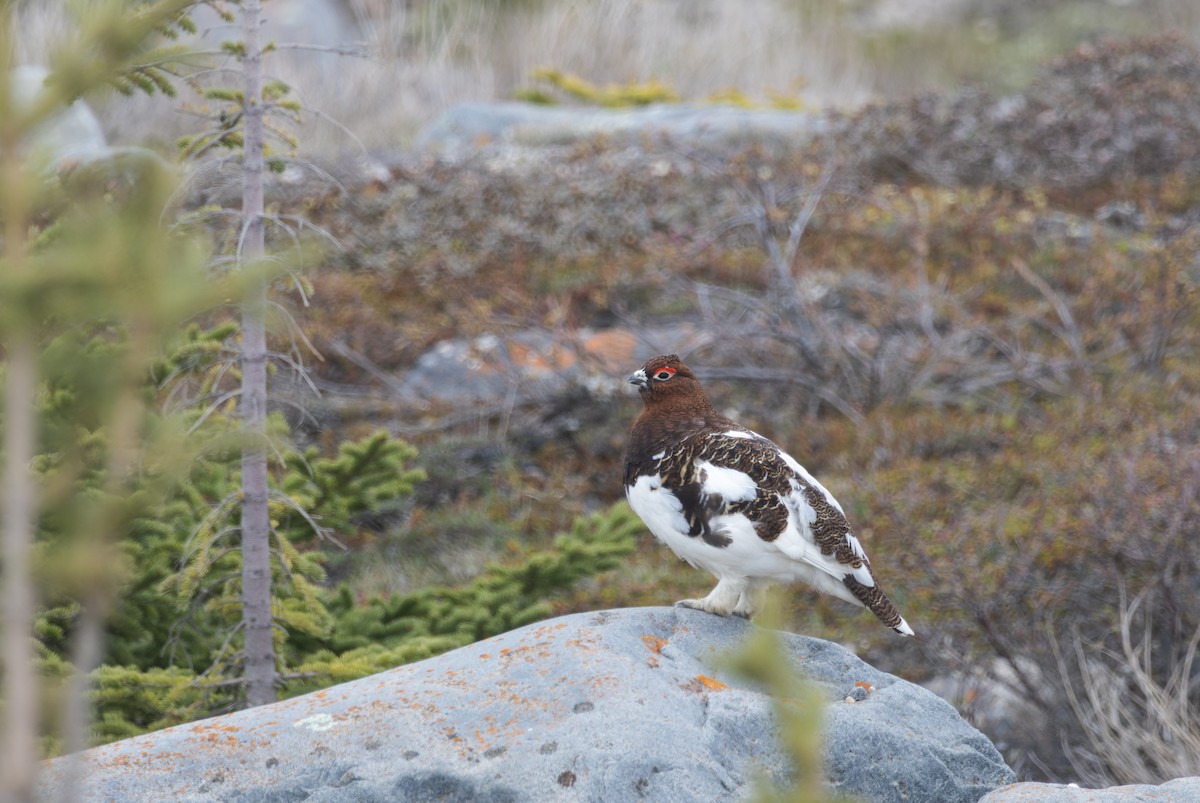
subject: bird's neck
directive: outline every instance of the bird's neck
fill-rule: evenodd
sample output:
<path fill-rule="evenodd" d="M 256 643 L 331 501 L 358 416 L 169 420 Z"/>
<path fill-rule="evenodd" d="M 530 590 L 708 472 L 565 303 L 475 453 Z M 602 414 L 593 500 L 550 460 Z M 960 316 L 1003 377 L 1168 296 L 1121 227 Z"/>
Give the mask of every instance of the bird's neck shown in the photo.
<path fill-rule="evenodd" d="M 631 431 L 631 446 L 652 452 L 661 451 L 663 446 L 675 443 L 693 433 L 717 427 L 725 419 L 716 412 L 707 396 L 658 400 L 646 406 L 635 421 Z"/>

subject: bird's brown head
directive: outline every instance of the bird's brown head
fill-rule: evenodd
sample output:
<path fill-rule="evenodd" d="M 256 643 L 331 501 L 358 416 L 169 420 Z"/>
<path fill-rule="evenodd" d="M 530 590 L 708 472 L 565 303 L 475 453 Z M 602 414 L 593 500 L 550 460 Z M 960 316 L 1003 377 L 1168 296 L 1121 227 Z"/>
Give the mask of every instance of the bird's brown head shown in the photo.
<path fill-rule="evenodd" d="M 637 371 L 631 374 L 628 381 L 636 386 L 647 410 L 671 407 L 690 407 L 711 408 L 711 403 L 692 372 L 677 355 L 671 354 L 651 358 Z"/>

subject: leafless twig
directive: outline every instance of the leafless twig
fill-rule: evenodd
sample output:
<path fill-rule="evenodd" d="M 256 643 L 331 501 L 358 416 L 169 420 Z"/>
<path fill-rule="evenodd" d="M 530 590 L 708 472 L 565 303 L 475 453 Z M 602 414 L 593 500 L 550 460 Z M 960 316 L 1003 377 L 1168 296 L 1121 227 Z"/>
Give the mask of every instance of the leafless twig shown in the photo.
<path fill-rule="evenodd" d="M 1145 592 L 1128 601 L 1123 583 L 1119 588 L 1118 625 L 1119 651 L 1089 649 L 1076 633 L 1072 647 L 1074 666 L 1069 663 L 1056 638 L 1051 643 L 1069 704 L 1088 741 L 1089 748 L 1068 745 L 1067 756 L 1086 782 L 1103 786 L 1134 783 L 1159 783 L 1164 778 L 1200 775 L 1200 711 L 1192 698 L 1197 652 L 1200 647 L 1200 627 L 1192 634 L 1182 655 L 1174 662 L 1164 680 L 1157 678 L 1151 660 L 1151 629 L 1144 626 L 1140 640 L 1133 637 L 1133 622 L 1146 599 Z M 1071 680 L 1078 676 L 1081 690 Z"/>

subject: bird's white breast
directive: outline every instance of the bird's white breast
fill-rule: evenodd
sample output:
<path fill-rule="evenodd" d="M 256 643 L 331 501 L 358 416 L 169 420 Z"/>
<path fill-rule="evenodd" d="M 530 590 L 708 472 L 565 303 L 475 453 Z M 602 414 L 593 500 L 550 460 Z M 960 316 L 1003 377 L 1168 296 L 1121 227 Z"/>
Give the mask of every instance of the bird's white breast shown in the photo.
<path fill-rule="evenodd" d="M 670 539 L 676 536 L 688 539 L 688 524 L 682 512 L 683 507 L 681 501 L 670 491 L 662 487 L 661 475 L 641 475 L 626 490 L 627 498 L 631 507 L 656 537 L 666 542 L 674 548 Z"/>

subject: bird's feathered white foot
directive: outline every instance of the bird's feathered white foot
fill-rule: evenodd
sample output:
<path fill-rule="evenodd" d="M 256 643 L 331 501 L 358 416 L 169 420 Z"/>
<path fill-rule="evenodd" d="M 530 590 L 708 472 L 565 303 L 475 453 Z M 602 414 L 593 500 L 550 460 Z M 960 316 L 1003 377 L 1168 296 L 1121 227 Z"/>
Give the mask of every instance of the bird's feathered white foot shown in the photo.
<path fill-rule="evenodd" d="M 747 587 L 746 583 L 723 578 L 707 596 L 701 599 L 689 599 L 681 600 L 675 603 L 676 607 L 681 607 L 699 610 L 721 616 L 737 615 L 748 619 L 748 613 L 741 605 Z"/>
<path fill-rule="evenodd" d="M 738 603 L 732 611 L 733 615 L 741 617 L 748 620 L 752 619 L 758 609 L 762 590 L 765 586 L 760 583 L 751 583 L 742 593 L 739 598 Z"/>
<path fill-rule="evenodd" d="M 673 606 L 676 607 L 697 610 L 719 616 L 732 616 L 748 620 L 751 619 L 752 613 L 735 609 L 727 611 L 718 610 L 710 607 L 706 604 L 704 599 L 685 599 L 677 601 Z"/>

